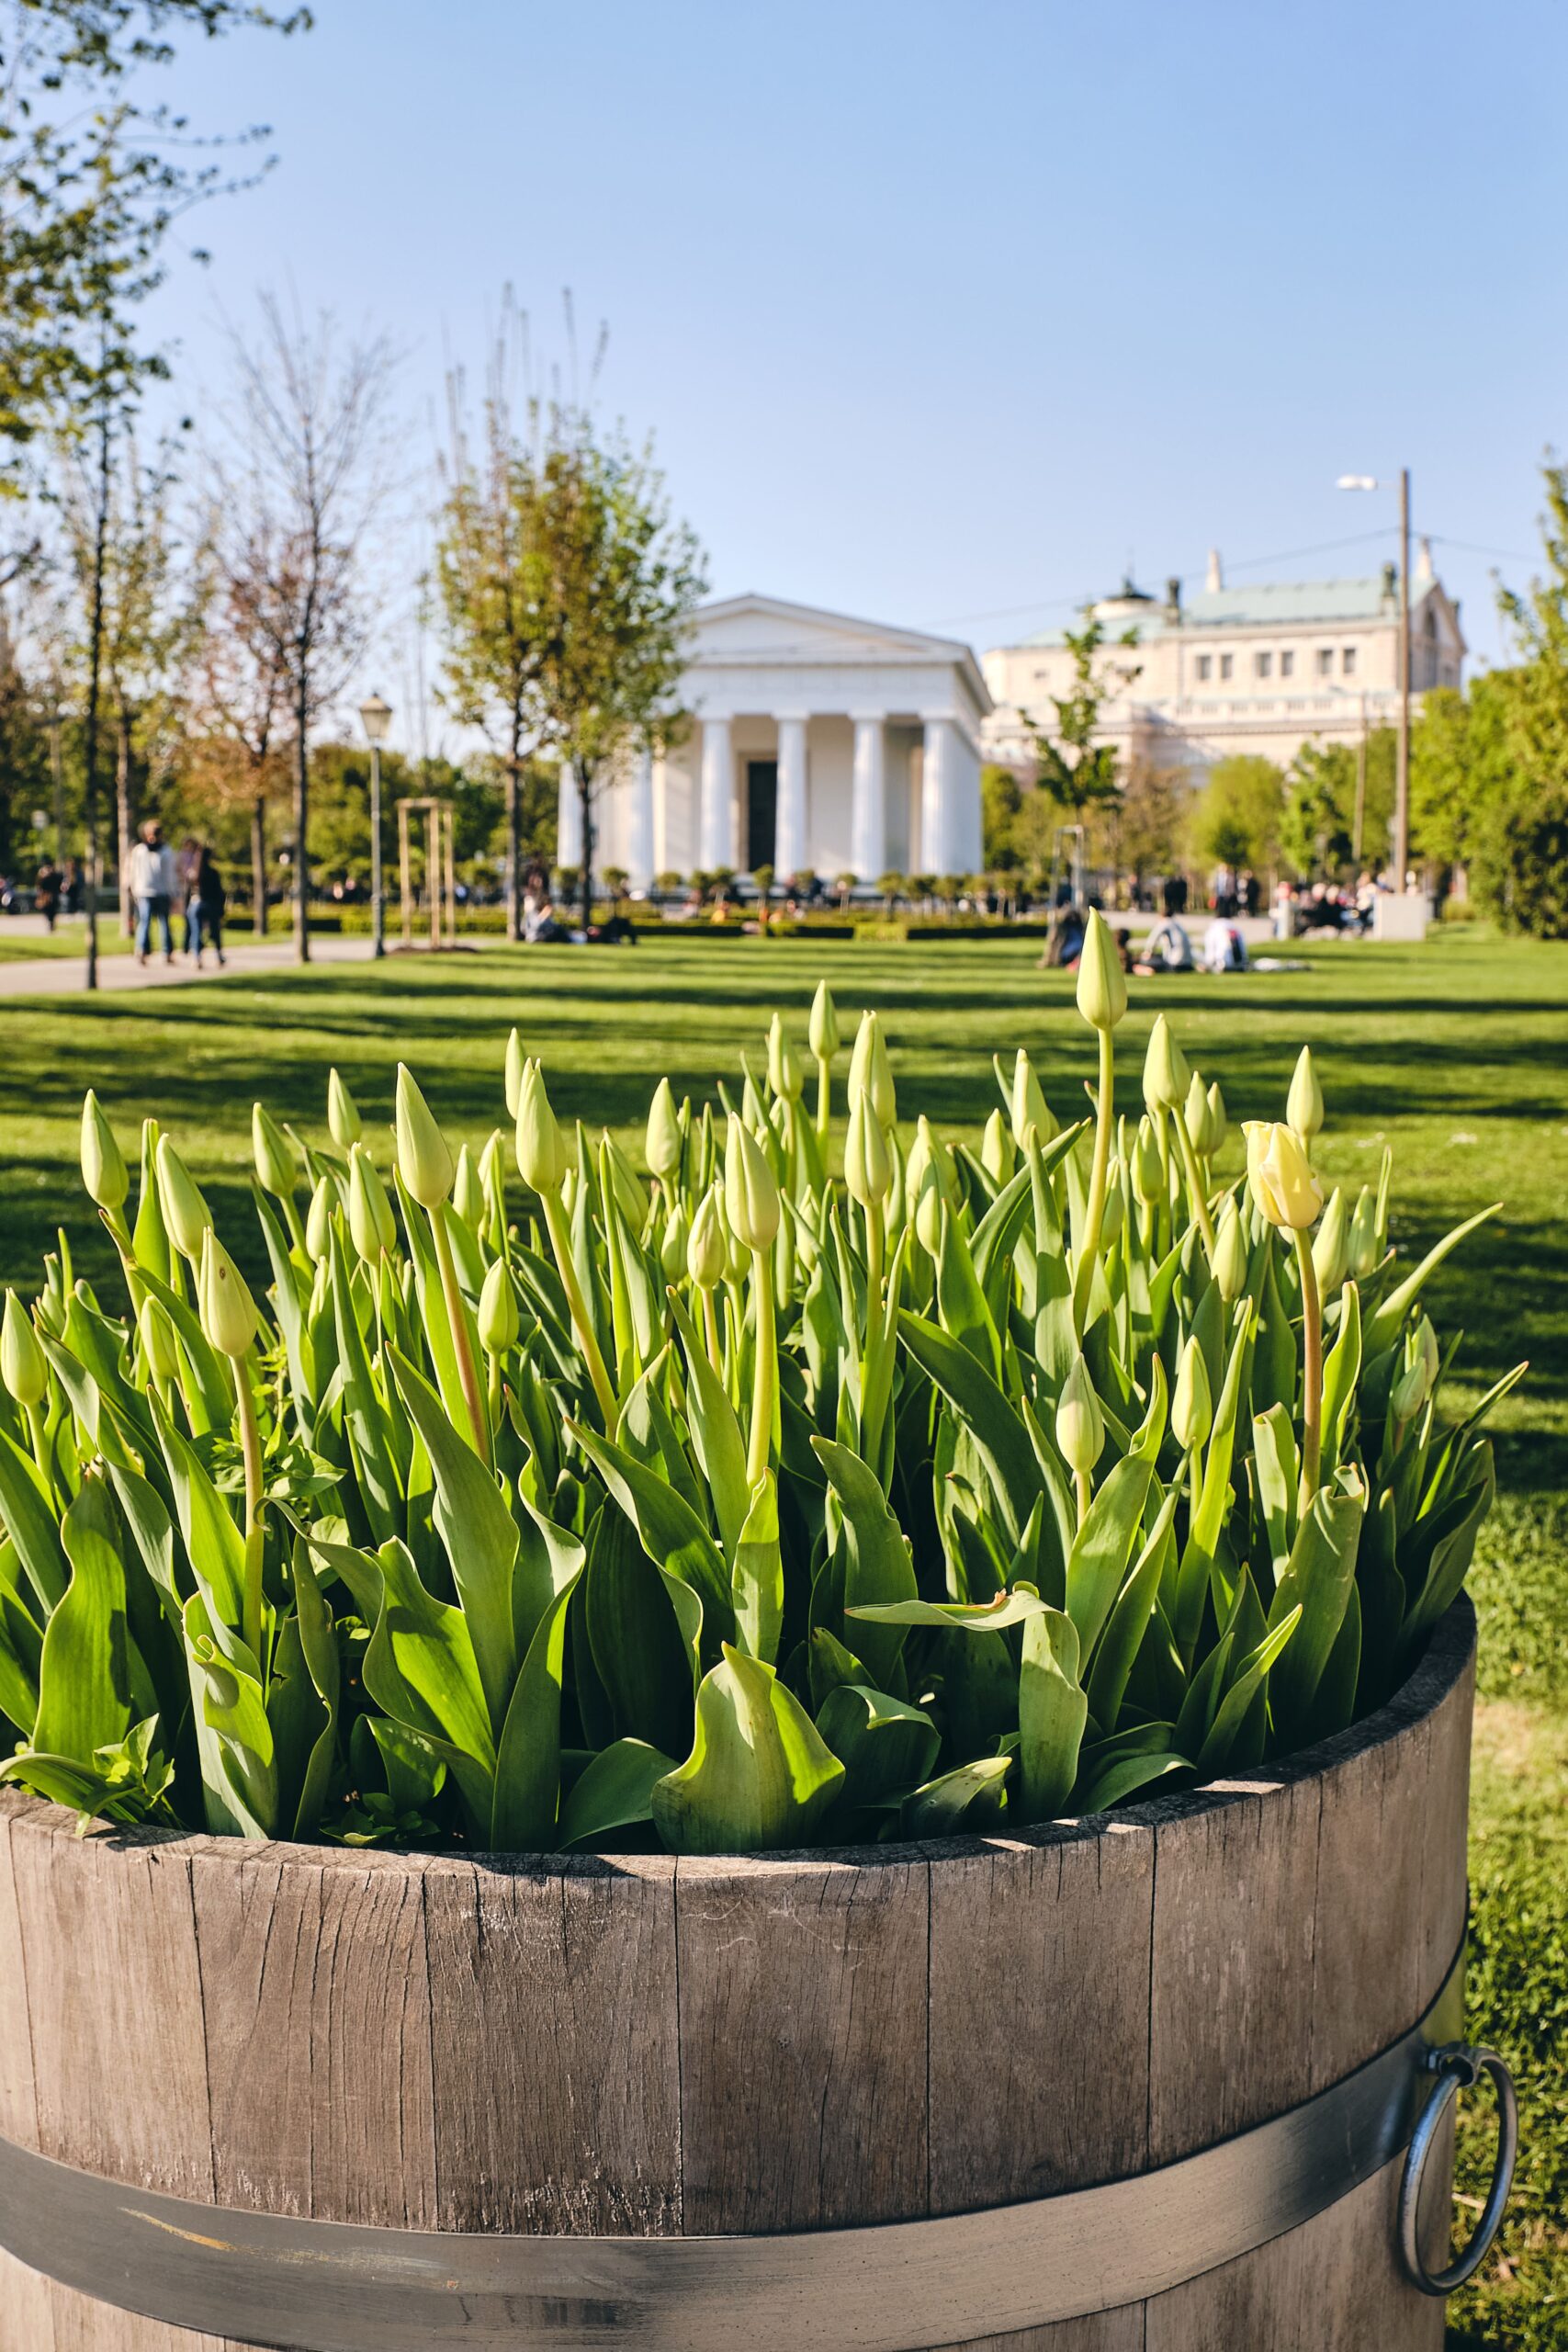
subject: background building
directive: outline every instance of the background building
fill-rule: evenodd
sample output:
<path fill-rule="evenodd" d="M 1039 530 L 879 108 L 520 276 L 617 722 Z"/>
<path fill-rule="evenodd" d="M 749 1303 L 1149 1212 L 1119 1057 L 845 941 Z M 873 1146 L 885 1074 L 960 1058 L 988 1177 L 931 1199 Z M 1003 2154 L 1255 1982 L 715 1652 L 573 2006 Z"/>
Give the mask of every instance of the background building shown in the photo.
<path fill-rule="evenodd" d="M 1179 581 L 1171 580 L 1163 604 L 1129 583 L 1094 607 L 1112 639 L 1131 625 L 1138 629 L 1137 650 L 1108 652 L 1105 665 L 1137 666 L 1137 677 L 1112 692 L 1103 707 L 1101 733 L 1130 762 L 1189 770 L 1198 784 L 1218 760 L 1235 753 L 1261 754 L 1286 768 L 1307 741 L 1354 743 L 1365 728 L 1395 723 L 1398 703 L 1398 578 L 1392 563 L 1376 577 L 1225 587 L 1218 552 L 1211 554 L 1204 592 L 1183 602 Z M 1059 630 L 987 652 L 982 664 L 996 707 L 982 730 L 987 758 L 1021 764 L 1032 758 L 1023 714 L 1049 730 L 1055 716 L 1051 698 L 1070 693 L 1074 662 Z M 1411 684 L 1416 696 L 1435 686 L 1459 686 L 1465 650 L 1458 608 L 1434 573 L 1429 545 L 1422 540 L 1411 581 Z"/>
<path fill-rule="evenodd" d="M 621 865 L 639 887 L 660 873 L 749 872 L 768 865 L 781 882 L 809 871 L 830 882 L 846 872 L 872 884 L 886 871 L 966 876 L 981 868 L 980 729 L 991 702 L 974 654 L 965 644 L 748 594 L 704 606 L 695 614 L 681 698 L 693 721 L 679 744 L 604 792 L 597 811 L 596 866 Z M 558 863 L 570 867 L 582 856 L 577 794 L 567 781 L 560 801 Z"/>

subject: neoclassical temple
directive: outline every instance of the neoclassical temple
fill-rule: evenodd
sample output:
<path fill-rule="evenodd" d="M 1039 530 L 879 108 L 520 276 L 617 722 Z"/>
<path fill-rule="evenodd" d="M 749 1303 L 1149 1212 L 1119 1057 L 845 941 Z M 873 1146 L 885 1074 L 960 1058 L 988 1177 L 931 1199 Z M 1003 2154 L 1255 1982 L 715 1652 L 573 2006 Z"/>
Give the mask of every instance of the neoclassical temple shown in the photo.
<path fill-rule="evenodd" d="M 660 758 L 646 756 L 602 793 L 596 808 L 595 866 L 622 866 L 637 888 L 661 873 L 772 868 L 781 884 L 810 871 L 830 881 L 846 873 L 873 884 L 886 871 L 966 876 L 981 867 L 980 726 L 993 705 L 973 651 L 964 644 L 750 594 L 708 605 L 695 614 L 682 699 L 692 718 L 683 737 Z M 558 855 L 564 867 L 581 863 L 579 798 L 570 774 L 563 776 Z"/>

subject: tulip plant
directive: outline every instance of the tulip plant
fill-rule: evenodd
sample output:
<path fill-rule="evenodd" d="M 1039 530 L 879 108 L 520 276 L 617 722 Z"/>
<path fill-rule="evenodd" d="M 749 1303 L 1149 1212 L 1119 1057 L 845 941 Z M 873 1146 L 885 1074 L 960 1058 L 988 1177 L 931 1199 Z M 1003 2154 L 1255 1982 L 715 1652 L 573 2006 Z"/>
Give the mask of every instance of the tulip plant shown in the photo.
<path fill-rule="evenodd" d="M 640 1170 L 612 1138 L 558 1125 L 542 1068 L 513 1035 L 503 1067 L 511 1135 L 455 1151 L 405 1069 L 390 1136 L 371 1135 L 336 1071 L 321 1137 L 254 1112 L 255 1207 L 270 1283 L 254 1295 L 171 1136 L 146 1124 L 135 1179 L 94 1095 L 83 1111 L 82 1174 L 121 1262 L 112 1299 L 75 1278 L 65 1235 L 32 1308 L 7 1295 L 0 1358 L 0 1708 L 11 1729 L 3 1777 L 92 1816 L 268 1838 L 520 1849 L 728 1851 L 909 1838 L 1091 1812 L 1243 1769 L 1338 1729 L 1390 1695 L 1461 1584 L 1495 1483 L 1482 1407 L 1448 1419 L 1424 1285 L 1474 1218 L 1405 1272 L 1389 1248 L 1390 1180 L 1326 1200 L 1312 1162 L 1325 1102 L 1304 1051 L 1280 1122 L 1247 1125 L 1245 1172 L 1227 1172 L 1225 1103 L 1157 1019 L 1143 1066 L 1141 1114 L 1115 1051 L 1127 990 L 1104 924 L 1091 917 L 1077 991 L 1100 1053 L 1086 1117 L 1062 1125 L 1021 1049 L 976 1151 L 898 1115 L 888 1042 L 874 1012 L 863 1017 L 847 1066 L 831 996 L 818 989 L 804 1050 L 775 1018 L 758 1064 L 702 1106 L 655 1089 Z"/>

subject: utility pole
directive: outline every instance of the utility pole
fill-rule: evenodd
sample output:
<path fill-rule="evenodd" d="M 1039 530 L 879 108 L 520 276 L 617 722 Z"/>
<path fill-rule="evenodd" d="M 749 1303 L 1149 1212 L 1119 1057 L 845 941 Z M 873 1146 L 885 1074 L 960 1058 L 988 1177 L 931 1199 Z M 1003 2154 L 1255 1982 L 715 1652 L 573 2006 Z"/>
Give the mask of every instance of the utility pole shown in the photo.
<path fill-rule="evenodd" d="M 1399 716 L 1393 853 L 1393 886 L 1398 894 L 1405 892 L 1409 853 L 1409 776 L 1411 656 L 1410 633 L 1410 471 L 1404 467 L 1400 475 L 1400 556 L 1398 653 L 1399 673 Z"/>

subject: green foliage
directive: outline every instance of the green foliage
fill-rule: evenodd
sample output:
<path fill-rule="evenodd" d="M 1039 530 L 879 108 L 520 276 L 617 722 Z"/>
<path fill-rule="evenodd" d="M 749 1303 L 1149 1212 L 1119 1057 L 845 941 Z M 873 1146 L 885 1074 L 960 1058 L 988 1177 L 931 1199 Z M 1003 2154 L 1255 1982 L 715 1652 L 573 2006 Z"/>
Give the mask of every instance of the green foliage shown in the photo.
<path fill-rule="evenodd" d="M 1277 860 L 1284 803 L 1284 775 L 1275 763 L 1258 755 L 1235 754 L 1215 763 L 1191 817 L 1191 837 L 1195 853 L 1202 862 L 1266 872 Z"/>
<path fill-rule="evenodd" d="M 1038 787 L 1059 808 L 1077 818 L 1111 801 L 1119 787 L 1114 746 L 1096 741 L 1103 703 L 1135 681 L 1141 665 L 1114 658 L 1116 649 L 1132 649 L 1138 641 L 1135 625 L 1110 639 L 1104 622 L 1089 609 L 1079 629 L 1064 631 L 1064 641 L 1073 659 L 1073 682 L 1067 695 L 1051 698 L 1057 718 L 1054 728 L 1043 729 L 1026 716 L 1023 722 L 1033 742 Z"/>
<path fill-rule="evenodd" d="M 1188 1785 L 1334 1730 L 1386 1697 L 1462 1580 L 1494 1485 L 1477 1414 L 1449 1423 L 1416 1330 L 1425 1286 L 1467 1225 L 1398 1282 L 1377 1256 L 1327 1305 L 1329 1449 L 1320 1484 L 1293 1432 L 1316 1416 L 1298 1263 L 1243 1183 L 1224 1185 L 1205 1157 L 1172 1153 L 1163 1198 L 1135 1196 L 1110 1115 L 1100 1138 L 1119 1216 L 1102 1218 L 1089 1125 L 1028 1119 L 1016 1178 L 1000 1193 L 975 1159 L 927 1142 L 923 1171 L 902 1156 L 878 1031 L 865 1030 L 852 1064 L 852 1189 L 825 1177 L 815 1115 L 750 1067 L 727 1151 L 708 1105 L 681 1104 L 653 1181 L 608 1140 L 551 1146 L 536 1074 L 525 1077 L 523 1160 L 547 1193 L 510 1192 L 499 1150 L 459 1182 L 427 1111 L 399 1093 L 398 1241 L 348 1217 L 349 1168 L 315 1125 L 258 1127 L 271 1310 L 258 1336 L 168 1244 L 167 1153 L 144 1152 L 141 1202 L 107 1214 L 126 1297 L 118 1318 L 55 1257 L 32 1317 L 43 1357 L 10 1353 L 17 1395 L 0 1394 L 0 1691 L 17 1748 L 6 1776 L 84 1811 L 249 1836 L 461 1842 L 508 1851 L 649 1842 L 705 1853 L 924 1835 L 978 1816 L 1031 1821 L 1123 1802 L 1155 1781 Z M 1257 1274 L 1228 1307 L 1212 1280 L 1202 1230 L 1233 1194 Z M 1208 1425 L 1180 1440 L 1167 1410 L 1178 1364 L 1191 1345 L 1213 1358 Z M 709 1197 L 722 1204 L 723 1276 L 699 1293 L 678 1235 Z M 518 1309 L 485 1353 L 477 1300 L 498 1265 Z M 138 1310 L 151 1295 L 180 1337 L 160 1355 Z"/>
<path fill-rule="evenodd" d="M 1350 745 L 1309 743 L 1298 754 L 1289 775 L 1279 837 L 1283 858 L 1300 877 L 1351 875 L 1356 869 L 1355 842 L 1358 751 Z M 1379 728 L 1368 731 L 1365 757 L 1365 792 L 1359 865 L 1372 871 L 1386 863 L 1391 840 L 1395 783 L 1396 741 L 1393 729 Z"/>

